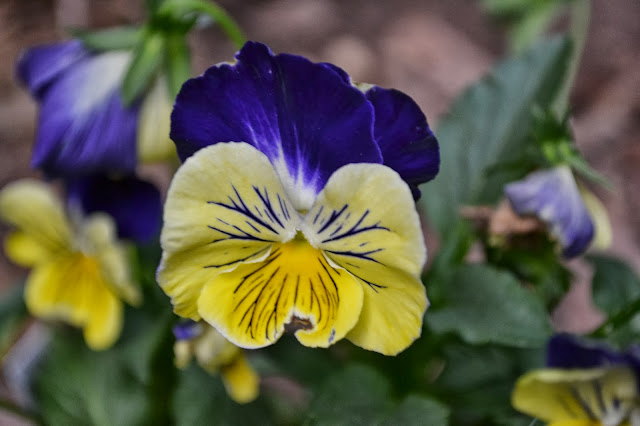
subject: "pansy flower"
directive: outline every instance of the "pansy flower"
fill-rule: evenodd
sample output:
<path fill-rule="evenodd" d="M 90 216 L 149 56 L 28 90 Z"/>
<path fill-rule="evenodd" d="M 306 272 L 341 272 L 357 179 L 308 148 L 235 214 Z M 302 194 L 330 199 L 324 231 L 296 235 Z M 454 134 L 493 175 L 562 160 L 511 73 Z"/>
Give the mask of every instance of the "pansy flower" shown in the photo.
<path fill-rule="evenodd" d="M 97 53 L 89 50 L 78 40 L 27 49 L 17 64 L 17 76 L 23 82 L 40 105 L 37 136 L 31 161 L 32 167 L 41 169 L 47 174 L 53 176 L 73 176 L 104 172 L 132 172 L 138 162 L 165 159 L 176 151 L 168 136 L 171 105 L 166 86 L 160 78 L 143 99 L 125 107 L 121 94 L 121 83 L 132 57 L 131 51 L 122 50 Z"/>
<path fill-rule="evenodd" d="M 632 348 L 625 352 L 617 352 L 605 346 L 583 341 L 571 335 L 557 335 L 548 344 L 547 368 L 530 372 L 519 379 L 512 396 L 512 404 L 517 410 L 535 417 L 552 426 L 635 426 L 640 424 L 639 363 L 634 355 L 638 348 Z"/>
<path fill-rule="evenodd" d="M 75 217 L 69 218 L 61 202 L 45 184 L 35 180 L 25 179 L 8 185 L 0 191 L 0 218 L 18 228 L 10 234 L 5 242 L 6 255 L 17 264 L 32 268 L 25 285 L 25 299 L 27 307 L 33 315 L 48 319 L 59 320 L 83 329 L 85 341 L 91 349 L 100 350 L 111 346 L 120 335 L 123 318 L 123 300 L 135 304 L 141 299 L 138 289 L 131 278 L 124 248 L 115 238 L 115 227 L 113 221 L 105 214 L 95 214 L 85 218 Z"/>
<path fill-rule="evenodd" d="M 248 362 L 242 349 L 232 344 L 213 328 L 204 322 L 197 322 L 189 321 L 174 326 L 173 331 L 176 338 L 174 349 L 176 366 L 181 369 L 186 367 L 194 357 L 199 365 L 210 374 L 220 373 L 223 383 L 230 397 L 238 403 L 248 403 L 257 398 L 259 391 L 259 377 Z"/>
<path fill-rule="evenodd" d="M 364 92 L 354 86 L 343 71 L 333 65 L 313 63 L 300 56 L 285 54 L 275 55 L 263 44 L 248 42 L 236 56 L 237 63 L 219 65 L 183 85 L 172 114 L 172 138 L 184 163 L 175 175 L 167 197 L 161 241 L 164 254 L 157 275 L 158 282 L 172 300 L 176 314 L 195 320 L 204 319 L 234 344 L 248 349 L 271 345 L 287 330 L 308 347 L 326 347 L 344 338 L 364 348 L 390 355 L 402 351 L 420 335 L 423 314 L 428 304 L 420 274 L 427 255 L 412 193 L 418 195 L 417 185 L 435 176 L 439 167 L 438 146 L 422 112 L 408 96 L 396 91 L 372 87 Z"/>
<path fill-rule="evenodd" d="M 552 234 L 558 239 L 562 248 L 562 255 L 566 258 L 570 258 L 580 255 L 589 247 L 594 235 L 594 226 L 569 166 L 558 166 L 550 169 L 535 171 L 522 180 L 508 184 L 505 188 L 505 195 L 518 215 L 534 215 L 547 224 L 551 229 Z"/>

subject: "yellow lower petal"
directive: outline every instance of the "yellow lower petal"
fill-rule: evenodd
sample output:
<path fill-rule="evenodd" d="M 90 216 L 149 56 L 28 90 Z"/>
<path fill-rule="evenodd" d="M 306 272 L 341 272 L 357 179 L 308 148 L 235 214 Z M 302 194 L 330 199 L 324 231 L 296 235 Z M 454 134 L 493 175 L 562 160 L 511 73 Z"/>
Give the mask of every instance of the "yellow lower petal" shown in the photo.
<path fill-rule="evenodd" d="M 428 304 L 424 287 L 419 277 L 426 258 L 426 251 L 420 222 L 409 187 L 396 172 L 385 166 L 377 164 L 350 164 L 339 169 L 331 177 L 302 223 L 302 231 L 313 246 L 321 250 L 332 265 L 344 269 L 357 278 L 364 290 L 364 302 L 360 319 L 347 338 L 361 347 L 388 355 L 394 355 L 403 350 L 421 335 L 423 315 Z"/>
<path fill-rule="evenodd" d="M 10 233 L 5 242 L 5 252 L 8 258 L 18 265 L 26 267 L 31 267 L 38 263 L 46 260 L 52 256 L 49 250 L 41 244 L 38 240 L 23 232 L 17 231 Z"/>
<path fill-rule="evenodd" d="M 61 320 L 77 327 L 84 328 L 87 344 L 94 349 L 103 349 L 112 344 L 119 335 L 122 323 L 122 307 L 120 302 L 110 290 L 103 280 L 97 260 L 77 252 L 68 255 L 60 256 L 50 261 L 36 266 L 27 279 L 25 290 L 25 301 L 28 309 L 33 315 L 49 319 Z"/>
<path fill-rule="evenodd" d="M 241 347 L 256 348 L 274 344 L 286 329 L 295 333 L 300 342 L 309 347 L 326 347 L 343 338 L 357 321 L 362 307 L 363 292 L 359 283 L 349 274 L 342 270 L 334 268 L 328 263 L 320 251 L 314 249 L 303 239 L 297 238 L 285 244 L 276 244 L 270 256 L 264 262 L 243 265 L 232 271 L 218 275 L 205 286 L 198 301 L 198 309 L 201 316 L 233 343 Z"/>
<path fill-rule="evenodd" d="M 224 367 L 221 371 L 221 376 L 227 392 L 232 399 L 238 403 L 242 404 L 250 402 L 256 399 L 259 393 L 259 377 L 247 361 L 245 355 L 240 353 L 232 363 Z"/>
<path fill-rule="evenodd" d="M 200 150 L 187 159 L 175 175 L 168 193 L 164 214 L 164 225 L 161 237 L 163 258 L 158 269 L 157 280 L 165 292 L 171 297 L 175 312 L 179 315 L 198 320 L 197 301 L 203 287 L 220 273 L 231 270 L 242 264 L 262 261 L 271 252 L 273 244 L 287 241 L 294 237 L 300 217 L 288 200 L 274 169 L 266 156 L 246 143 L 219 143 Z"/>
<path fill-rule="evenodd" d="M 606 368 L 578 369 L 574 370 L 544 369 L 530 372 L 519 379 L 512 395 L 512 405 L 519 411 L 553 424 L 581 420 L 586 425 L 590 425 L 589 421 L 600 420 L 619 416 L 620 420 L 624 419 L 634 405 L 637 397 L 637 390 L 633 372 L 626 367 L 610 367 Z"/>

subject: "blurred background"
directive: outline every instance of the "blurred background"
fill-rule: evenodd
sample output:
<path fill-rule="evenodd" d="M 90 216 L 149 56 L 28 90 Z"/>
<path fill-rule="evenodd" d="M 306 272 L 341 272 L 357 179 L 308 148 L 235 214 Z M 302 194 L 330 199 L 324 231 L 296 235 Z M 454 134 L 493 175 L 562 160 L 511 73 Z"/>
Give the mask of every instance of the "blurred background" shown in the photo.
<path fill-rule="evenodd" d="M 223 0 L 218 2 L 236 19 L 248 38 L 266 43 L 275 51 L 301 54 L 315 61 L 331 62 L 343 68 L 356 80 L 399 89 L 413 97 L 422 108 L 434 128 L 453 100 L 471 83 L 479 78 L 509 50 L 509 28 L 505 19 L 491 13 L 488 5 L 497 1 L 463 0 Z M 594 0 L 585 50 L 572 95 L 573 125 L 578 145 L 590 163 L 614 183 L 616 192 L 593 188 L 608 209 L 614 232 L 613 252 L 640 268 L 640 95 L 640 4 L 637 0 Z M 14 64 L 21 51 L 28 46 L 66 39 L 65 28 L 95 28 L 138 23 L 143 19 L 143 0 L 0 0 L 0 167 L 0 187 L 17 178 L 39 175 L 28 168 L 37 114 L 36 105 L 14 79 Z M 557 328 L 577 332 L 592 328 L 599 318 L 591 314 L 588 289 L 589 271 L 577 266 L 579 282 L 554 316 Z M 191 38 L 195 76 L 217 62 L 231 60 L 235 49 L 214 26 L 194 32 Z M 0 254 L 0 291 L 25 274 Z M 567 16 L 559 16 L 551 25 L 552 31 L 560 31 L 567 27 Z M 7 232 L 3 226 L 0 238 Z"/>

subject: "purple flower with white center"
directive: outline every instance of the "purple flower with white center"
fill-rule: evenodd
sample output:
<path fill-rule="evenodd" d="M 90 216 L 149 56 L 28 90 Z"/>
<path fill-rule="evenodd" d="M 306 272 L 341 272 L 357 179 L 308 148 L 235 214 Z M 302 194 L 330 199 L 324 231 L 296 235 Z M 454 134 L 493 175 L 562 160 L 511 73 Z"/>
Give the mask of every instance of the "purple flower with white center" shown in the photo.
<path fill-rule="evenodd" d="M 160 191 L 151 183 L 140 179 L 132 175 L 111 178 L 105 175 L 93 175 L 70 179 L 67 183 L 68 200 L 71 204 L 78 207 L 86 214 L 101 212 L 107 213 L 115 222 L 119 238 L 132 240 L 143 243 L 148 242 L 158 235 L 162 220 L 162 203 Z"/>
<path fill-rule="evenodd" d="M 551 169 L 537 171 L 528 175 L 525 179 L 506 185 L 504 192 L 517 214 L 522 215 L 534 215 L 543 221 L 551 228 L 551 232 L 558 238 L 562 247 L 562 253 L 565 258 L 572 258 L 584 252 L 592 241 L 594 234 L 594 226 L 571 171 L 568 166 L 559 166 Z"/>
<path fill-rule="evenodd" d="M 68 177 L 100 173 L 132 172 L 138 161 L 147 157 L 166 157 L 168 137 L 157 138 L 156 129 L 169 129 L 168 118 L 170 107 L 166 88 L 161 84 L 155 84 L 149 93 L 163 92 L 163 100 L 154 94 L 152 102 L 147 102 L 148 96 L 126 107 L 121 96 L 121 84 L 132 57 L 131 51 L 122 50 L 96 53 L 90 50 L 77 40 L 29 48 L 19 60 L 17 67 L 17 77 L 29 90 L 40 106 L 37 135 L 31 162 L 32 167 L 42 169 L 47 175 Z M 156 138 L 151 147 L 146 141 L 151 138 Z"/>

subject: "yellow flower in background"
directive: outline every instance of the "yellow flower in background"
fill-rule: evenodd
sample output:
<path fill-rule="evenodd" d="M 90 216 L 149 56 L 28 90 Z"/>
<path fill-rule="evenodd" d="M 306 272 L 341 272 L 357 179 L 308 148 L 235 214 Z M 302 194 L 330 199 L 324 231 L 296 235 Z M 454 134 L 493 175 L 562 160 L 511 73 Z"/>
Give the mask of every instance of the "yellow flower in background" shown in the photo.
<path fill-rule="evenodd" d="M 108 348 L 118 339 L 122 328 L 123 316 L 122 299 L 132 304 L 139 303 L 140 297 L 137 286 L 132 282 L 126 257 L 124 247 L 116 241 L 114 224 L 111 218 L 103 214 L 96 214 L 74 222 L 70 221 L 60 200 L 46 184 L 35 180 L 25 179 L 8 185 L 0 191 L 0 218 L 16 228 L 5 240 L 5 253 L 15 263 L 32 269 L 26 281 L 25 300 L 27 307 L 32 314 L 42 318 L 62 321 L 83 329 L 85 341 L 90 348 L 97 350 Z"/>
<path fill-rule="evenodd" d="M 194 357 L 199 365 L 210 374 L 220 373 L 223 382 L 229 396 L 235 401 L 242 404 L 253 401 L 259 395 L 259 378 L 248 362 L 242 349 L 232 344 L 212 327 L 203 322 L 190 322 L 185 324 L 180 324 L 174 327 L 174 334 L 177 340 L 174 345 L 175 363 L 178 368 L 185 368 Z"/>
<path fill-rule="evenodd" d="M 638 369 L 640 365 L 640 346 L 631 347 L 625 352 L 616 352 L 607 347 L 578 339 L 569 335 L 557 335 L 550 340 L 547 353 L 547 368 L 531 371 L 518 380 L 512 395 L 512 404 L 515 409 L 544 421 L 550 426 L 640 426 L 640 395 L 638 391 Z"/>

